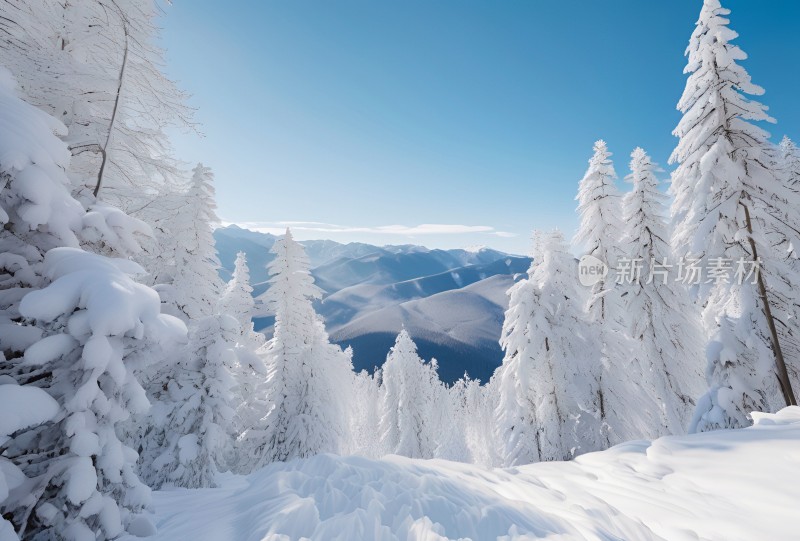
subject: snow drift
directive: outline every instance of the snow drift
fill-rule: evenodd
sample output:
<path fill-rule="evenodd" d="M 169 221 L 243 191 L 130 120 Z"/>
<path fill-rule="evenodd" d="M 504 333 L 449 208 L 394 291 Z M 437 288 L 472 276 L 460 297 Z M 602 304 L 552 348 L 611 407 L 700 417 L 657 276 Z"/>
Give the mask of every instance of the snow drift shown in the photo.
<path fill-rule="evenodd" d="M 603 452 L 588 454 L 569 462 L 542 463 L 511 469 L 490 469 L 439 460 L 424 461 L 391 456 L 378 460 L 327 455 L 271 465 L 247 477 L 229 476 L 221 489 L 179 489 L 155 493 L 156 520 L 159 531 L 152 541 L 183 539 L 198 541 L 285 541 L 305 539 L 355 541 L 424 540 L 483 540 L 524 541 L 534 539 L 717 540 L 796 539 L 800 524 L 800 407 L 791 407 L 774 414 L 754 414 L 755 425 L 750 428 L 626 443 Z"/>

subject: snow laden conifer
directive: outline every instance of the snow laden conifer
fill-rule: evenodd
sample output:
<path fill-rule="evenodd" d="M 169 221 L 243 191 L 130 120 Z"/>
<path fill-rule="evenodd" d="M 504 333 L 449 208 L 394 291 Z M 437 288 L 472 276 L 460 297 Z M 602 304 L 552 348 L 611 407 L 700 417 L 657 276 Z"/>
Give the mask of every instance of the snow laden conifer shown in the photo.
<path fill-rule="evenodd" d="M 65 144 L 54 135 L 65 131 L 59 122 L 15 97 L 12 76 L 0 69 L 0 164 L 3 188 L 0 192 L 0 217 L 5 224 L 0 233 L 0 334 L 0 378 L 47 393 L 59 409 L 49 422 L 10 435 L 3 444 L 3 456 L 25 474 L 3 502 L 1 511 L 22 539 L 106 540 L 120 536 L 126 528 L 142 532 L 148 529 L 137 514 L 149 502 L 149 489 L 139 482 L 134 469 L 137 454 L 120 441 L 117 430 L 131 414 L 146 409 L 148 402 L 131 369 L 132 355 L 148 356 L 147 347 L 185 337 L 185 327 L 178 320 L 160 314 L 158 294 L 131 279 L 145 271 L 129 260 L 104 257 L 78 248 L 88 227 L 92 243 L 112 247 L 124 236 L 118 228 L 126 224 L 125 215 L 103 212 L 92 215 L 70 195 L 68 176 L 70 156 Z"/>
<path fill-rule="evenodd" d="M 480 457 L 479 440 L 472 428 L 473 424 L 477 427 L 482 425 L 479 415 L 483 412 L 473 407 L 472 392 L 474 387 L 479 387 L 479 381 L 471 379 L 466 372 L 462 377 L 450 386 L 440 386 L 440 406 L 436 407 L 436 422 L 441 427 L 438 446 L 435 454 L 437 458 L 468 463 L 474 463 L 473 452 L 477 452 Z"/>
<path fill-rule="evenodd" d="M 764 94 L 738 62 L 747 56 L 731 42 L 738 35 L 728 27 L 727 11 L 718 0 L 705 0 L 687 50 L 687 87 L 677 107 L 684 115 L 673 133 L 680 139 L 670 161 L 679 164 L 672 176 L 673 248 L 678 256 L 695 259 L 699 267 L 707 269 L 729 265 L 733 267 L 730 280 L 704 279 L 692 288 L 703 311 L 703 325 L 708 338 L 706 375 L 709 390 L 699 402 L 692 428 L 697 431 L 747 426 L 750 411 L 771 411 L 795 401 L 783 359 L 776 321 L 792 297 L 784 256 L 775 255 L 774 248 L 791 230 L 782 218 L 786 213 L 785 205 L 797 205 L 796 196 L 787 191 L 770 167 L 771 159 L 767 133 L 752 122 L 772 121 L 763 105 L 747 97 Z"/>
<path fill-rule="evenodd" d="M 495 380 L 500 397 L 497 411 L 497 441 L 501 444 L 500 454 L 502 463 L 508 467 L 540 461 L 569 459 L 575 455 L 600 449 L 603 444 L 601 438 L 598 369 L 595 359 L 593 337 L 580 303 L 574 259 L 569 253 L 560 232 L 556 231 L 540 242 L 542 252 L 533 256 L 535 260 L 528 277 L 514 285 L 509 291 L 509 302 L 500 342 L 506 354 Z"/>
<path fill-rule="evenodd" d="M 782 318 L 782 325 L 777 325 L 781 343 L 786 351 L 785 355 L 790 382 L 794 390 L 800 388 L 800 283 L 792 283 L 791 294 L 786 299 L 786 306 L 783 312 L 789 315 Z M 784 203 L 785 215 L 779 220 L 787 224 L 782 231 L 795 234 L 793 236 L 781 235 L 773 236 L 778 257 L 783 257 L 792 277 L 800 276 L 800 221 L 800 206 Z M 800 150 L 792 140 L 785 135 L 779 146 L 779 159 L 778 172 L 786 189 L 790 194 L 800 194 Z"/>
<path fill-rule="evenodd" d="M 250 284 L 250 276 L 245 253 L 240 251 L 236 257 L 234 270 L 230 280 L 223 291 L 218 303 L 218 312 L 233 316 L 239 323 L 239 340 L 240 347 L 254 351 L 264 344 L 264 339 L 263 335 L 254 331 L 252 319 L 255 313 L 256 302 L 252 295 L 253 288 Z M 251 364 L 249 361 L 244 364 Z"/>
<path fill-rule="evenodd" d="M 370 374 L 366 371 L 352 374 L 352 396 L 349 401 L 350 437 L 348 448 L 348 454 L 354 454 L 375 458 L 382 457 L 381 436 L 379 424 L 381 416 L 375 413 L 381 411 L 381 370 L 376 370 L 375 374 Z"/>
<path fill-rule="evenodd" d="M 636 380 L 640 367 L 624 331 L 624 316 L 622 311 L 621 294 L 616 282 L 620 252 L 621 216 L 621 198 L 615 184 L 616 173 L 605 141 L 599 140 L 594 144 L 594 152 L 585 175 L 580 182 L 577 196 L 580 224 L 574 240 L 577 245 L 582 248 L 581 255 L 594 258 L 607 266 L 609 272 L 590 286 L 586 308 L 589 320 L 595 331 L 599 354 L 596 358 L 596 373 L 599 379 L 600 414 L 602 420 L 604 447 L 630 439 L 644 437 L 648 432 L 652 419 L 638 417 L 645 414 L 647 410 L 638 409 L 633 413 L 625 402 L 637 392 L 631 382 Z"/>
<path fill-rule="evenodd" d="M 619 236 L 621 229 L 621 198 L 614 182 L 617 177 L 606 142 L 601 139 L 594 144 L 594 153 L 589 162 L 589 167 L 580 183 L 577 196 L 580 225 L 574 241 L 584 249 L 582 253 L 595 257 L 606 264 L 611 269 L 615 269 L 619 252 Z M 606 322 L 619 316 L 618 304 L 613 304 L 617 297 L 608 291 L 614 287 L 613 274 L 609 273 L 607 277 L 600 279 L 592 288 L 587 310 L 592 321 Z"/>
<path fill-rule="evenodd" d="M 223 289 L 223 284 L 217 273 L 220 264 L 215 251 L 212 226 L 219 221 L 215 211 L 216 205 L 212 171 L 199 163 L 193 171 L 193 175 L 187 191 L 184 196 L 185 208 L 173 214 L 166 229 L 175 238 L 172 262 L 172 275 L 167 277 L 168 283 L 157 287 L 166 303 L 168 312 L 185 320 L 198 319 L 215 313 L 219 297 Z"/>
<path fill-rule="evenodd" d="M 149 415 L 148 432 L 143 439 L 142 474 L 150 487 L 157 488 L 167 485 L 191 488 L 213 487 L 217 485 L 218 473 L 227 470 L 233 454 L 233 444 L 236 437 L 234 418 L 239 400 L 235 391 L 236 382 L 234 377 L 237 361 L 235 346 L 238 335 L 238 324 L 234 318 L 225 314 L 210 316 L 192 322 L 187 346 L 178 362 L 159 383 L 161 387 L 154 397 L 154 405 Z"/>
<path fill-rule="evenodd" d="M 312 301 L 322 295 L 309 272 L 309 262 L 303 248 L 288 231 L 274 243 L 272 251 L 276 258 L 269 264 L 270 286 L 263 296 L 264 303 L 276 315 L 274 335 L 262 350 L 267 370 L 266 380 L 257 393 L 266 406 L 265 414 L 241 437 L 246 455 L 242 467 L 246 470 L 260 467 L 272 461 L 284 461 L 328 452 L 337 453 L 347 439 L 346 431 L 348 426 L 344 401 L 352 371 L 348 356 L 337 346 L 330 343 L 322 321 L 313 308 Z"/>
<path fill-rule="evenodd" d="M 497 380 L 493 378 L 483 386 L 478 379 L 465 379 L 464 399 L 465 436 L 470 455 L 470 462 L 485 466 L 493 466 L 499 463 L 494 435 L 497 397 L 495 386 Z"/>
<path fill-rule="evenodd" d="M 119 440 L 116 428 L 133 414 L 145 411 L 149 404 L 142 388 L 124 359 L 136 336 L 165 337 L 179 335 L 183 326 L 176 320 L 161 315 L 157 295 L 150 289 L 133 281 L 128 275 L 142 273 L 142 269 L 128 260 L 115 260 L 67 247 L 51 249 L 44 258 L 43 271 L 50 284 L 25 296 L 20 305 L 20 314 L 45 325 L 45 335 L 25 351 L 24 364 L 36 368 L 25 374 L 29 382 L 44 377 L 40 385 L 63 406 L 63 412 L 52 425 L 46 425 L 16 442 L 20 447 L 12 447 L 17 459 L 26 464 L 25 472 L 32 480 L 27 488 L 35 497 L 22 499 L 15 513 L 22 529 L 30 534 L 37 532 L 56 532 L 68 539 L 116 538 L 149 501 L 149 489 L 139 481 L 135 471 L 136 453 Z"/>
<path fill-rule="evenodd" d="M 255 306 L 255 301 L 252 295 L 253 289 L 250 284 L 250 275 L 245 253 L 240 251 L 236 257 L 234 270 L 231 278 L 223 292 L 219 301 L 218 312 L 230 315 L 238 320 L 243 334 L 252 329 L 252 318 Z"/>
<path fill-rule="evenodd" d="M 386 452 L 414 458 L 433 458 L 437 449 L 437 439 L 441 436 L 436 420 L 436 409 L 442 386 L 437 374 L 436 362 L 426 363 L 418 356 L 416 345 L 404 328 L 398 335 L 382 368 L 383 405 L 380 424 L 383 444 Z"/>
<path fill-rule="evenodd" d="M 622 252 L 632 271 L 623 282 L 626 323 L 642 365 L 642 379 L 634 390 L 642 397 L 641 407 L 656 407 L 659 413 L 658 421 L 647 436 L 653 438 L 669 434 L 680 434 L 685 432 L 693 414 L 696 400 L 703 392 L 703 365 L 702 336 L 699 314 L 684 288 L 670 273 L 676 263 L 670 247 L 663 206 L 667 196 L 659 191 L 655 165 L 643 149 L 637 148 L 632 152 L 631 174 L 628 178 L 634 188 L 623 198 L 623 231 Z"/>
<path fill-rule="evenodd" d="M 255 310 L 255 301 L 252 295 L 253 290 L 250 284 L 249 270 L 244 252 L 239 252 L 236 257 L 233 275 L 222 293 L 217 309 L 220 314 L 226 314 L 236 319 L 238 324 L 234 351 L 238 360 L 233 372 L 237 390 L 235 422 L 239 435 L 252 426 L 264 415 L 264 403 L 259 399 L 255 398 L 258 385 L 266 376 L 266 366 L 258 351 L 265 343 L 264 335 L 255 331 L 252 320 Z"/>

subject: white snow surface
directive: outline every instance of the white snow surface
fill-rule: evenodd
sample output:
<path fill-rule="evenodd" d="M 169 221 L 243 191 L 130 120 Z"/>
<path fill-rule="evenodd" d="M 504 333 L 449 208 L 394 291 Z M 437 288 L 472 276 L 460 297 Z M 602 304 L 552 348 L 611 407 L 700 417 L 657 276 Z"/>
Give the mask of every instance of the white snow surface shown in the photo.
<path fill-rule="evenodd" d="M 55 400 L 42 389 L 20 386 L 13 384 L 2 384 L 0 390 L 0 443 L 2 443 L 5 437 L 21 429 L 40 424 L 53 419 L 58 413 L 58 405 Z"/>
<path fill-rule="evenodd" d="M 279 541 L 302 540 L 381 541 L 396 540 L 435 541 L 464 539 L 513 541 L 582 539 L 603 540 L 796 540 L 800 524 L 800 407 L 791 407 L 774 414 L 754 414 L 754 427 L 625 443 L 603 452 L 586 454 L 570 462 L 541 463 L 510 469 L 493 469 L 439 460 L 415 460 L 392 455 L 379 460 L 328 455 L 271 465 L 246 477 L 228 476 L 221 488 L 155 492 L 154 504 L 158 532 L 151 540 L 236 541 Z"/>

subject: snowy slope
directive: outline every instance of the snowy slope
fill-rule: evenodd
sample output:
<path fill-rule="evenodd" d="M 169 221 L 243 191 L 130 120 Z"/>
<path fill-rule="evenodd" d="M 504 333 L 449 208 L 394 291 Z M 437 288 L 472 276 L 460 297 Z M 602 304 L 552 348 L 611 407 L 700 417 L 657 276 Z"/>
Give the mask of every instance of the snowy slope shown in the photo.
<path fill-rule="evenodd" d="M 443 292 L 462 288 L 492 276 L 506 274 L 513 275 L 526 272 L 530 265 L 530 259 L 522 257 L 507 256 L 487 264 L 469 265 L 422 277 L 384 285 L 369 283 L 362 283 L 342 289 L 326 297 L 320 307 L 320 313 L 325 319 L 329 332 L 336 332 L 340 326 L 357 319 L 371 312 L 393 305 L 438 294 Z"/>
<path fill-rule="evenodd" d="M 446 291 L 435 295 L 390 306 L 367 314 L 341 327 L 331 335 L 331 340 L 345 347 L 352 346 L 354 351 L 354 367 L 358 370 L 380 366 L 400 329 L 404 326 L 416 342 L 421 356 L 426 359 L 437 358 L 440 366 L 439 374 L 442 380 L 450 383 L 461 377 L 466 370 L 472 377 L 487 381 L 503 358 L 498 342 L 507 301 L 506 291 L 513 285 L 514 277 L 509 275 L 496 275 L 460 289 Z"/>
<path fill-rule="evenodd" d="M 535 539 L 564 540 L 601 540 L 740 541 L 797 539 L 800 528 L 800 408 L 794 407 L 773 415 L 757 415 L 756 427 L 624 444 L 604 452 L 589 454 L 570 462 L 541 463 L 514 469 L 496 470 L 438 460 L 424 461 L 392 456 L 379 460 L 325 455 L 305 460 L 274 464 L 247 477 L 229 477 L 225 488 L 156 492 L 154 500 L 159 531 L 152 541 L 186 539 L 194 541 L 291 541 L 303 539 L 326 541 L 413 541 L 476 540 L 529 541 Z"/>
<path fill-rule="evenodd" d="M 431 250 L 421 246 L 411 245 L 386 246 L 382 247 L 356 242 L 344 244 L 329 240 L 310 240 L 302 242 L 311 263 L 313 274 L 319 286 L 329 293 L 364 282 L 385 284 L 418 278 L 470 265 L 486 265 L 503 259 L 508 254 L 485 248 L 475 251 L 462 249 L 442 250 Z M 263 282 L 267 277 L 264 267 L 272 258 L 269 252 L 277 236 L 253 231 L 232 225 L 214 230 L 215 243 L 222 266 L 221 275 L 226 281 L 231 275 L 237 251 L 246 251 L 253 285 Z"/>
<path fill-rule="evenodd" d="M 461 250 L 428 250 L 421 247 L 413 247 L 404 252 L 391 253 L 383 249 L 378 249 L 374 252 L 357 258 L 343 257 L 329 263 L 314 268 L 313 274 L 318 285 L 329 294 L 357 284 L 389 284 L 411 280 L 426 276 L 436 275 L 470 265 L 485 265 L 503 258 L 505 254 L 489 250 L 478 253 Z"/>
<path fill-rule="evenodd" d="M 254 284 L 265 281 L 267 277 L 265 266 L 273 258 L 269 252 L 277 237 L 273 235 L 252 231 L 232 225 L 225 227 L 217 228 L 214 232 L 216 246 L 220 260 L 223 266 L 221 274 L 225 280 L 230 278 L 237 251 L 244 251 L 247 255 L 251 272 L 251 277 Z M 361 243 L 353 243 L 343 244 L 328 240 L 311 240 L 302 242 L 313 267 L 323 265 L 339 259 L 347 259 L 360 257 L 383 249 L 372 245 Z"/>

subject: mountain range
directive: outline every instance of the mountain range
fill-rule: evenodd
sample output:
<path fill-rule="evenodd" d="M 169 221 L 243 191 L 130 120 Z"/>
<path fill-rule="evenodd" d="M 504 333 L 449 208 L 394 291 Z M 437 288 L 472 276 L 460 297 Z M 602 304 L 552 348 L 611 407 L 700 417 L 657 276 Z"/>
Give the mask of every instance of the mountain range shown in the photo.
<path fill-rule="evenodd" d="M 502 352 L 498 343 L 507 302 L 506 290 L 530 267 L 531 259 L 486 248 L 471 250 L 460 249 L 442 250 L 413 245 L 376 246 L 362 243 L 344 244 L 329 240 L 302 241 L 311 263 L 311 273 L 324 295 L 315 307 L 323 318 L 332 341 L 344 347 L 352 346 L 354 367 L 371 371 L 382 364 L 400 329 L 404 326 L 417 344 L 421 356 L 425 359 L 436 358 L 439 364 L 439 373 L 442 381 L 453 382 L 465 374 L 486 382 L 502 360 Z M 221 264 L 220 274 L 225 281 L 230 278 L 237 251 L 246 252 L 255 297 L 268 289 L 266 265 L 273 259 L 270 250 L 277 237 L 232 225 L 216 229 L 214 235 Z M 255 328 L 270 336 L 274 319 L 266 316 L 254 318 Z"/>

